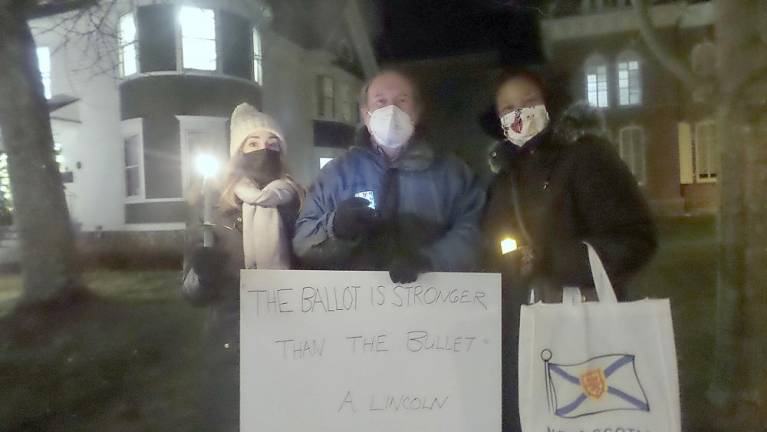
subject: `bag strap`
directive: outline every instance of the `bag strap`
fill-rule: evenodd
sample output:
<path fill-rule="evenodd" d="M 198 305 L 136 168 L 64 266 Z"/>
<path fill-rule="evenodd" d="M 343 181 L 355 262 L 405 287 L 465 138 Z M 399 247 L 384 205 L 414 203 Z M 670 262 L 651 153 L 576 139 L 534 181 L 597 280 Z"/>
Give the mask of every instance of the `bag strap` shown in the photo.
<path fill-rule="evenodd" d="M 585 241 L 584 243 L 587 247 L 589 260 L 598 301 L 605 303 L 618 303 L 617 298 L 612 284 L 606 271 L 602 261 L 594 247 Z"/>

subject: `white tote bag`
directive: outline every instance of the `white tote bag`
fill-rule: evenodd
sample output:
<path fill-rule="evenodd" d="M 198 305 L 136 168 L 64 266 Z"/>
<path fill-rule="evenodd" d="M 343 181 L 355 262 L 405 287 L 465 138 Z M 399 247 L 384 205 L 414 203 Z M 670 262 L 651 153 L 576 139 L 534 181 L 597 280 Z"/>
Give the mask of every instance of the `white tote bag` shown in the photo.
<path fill-rule="evenodd" d="M 670 304 L 667 299 L 619 303 L 600 258 L 592 246 L 586 245 L 599 302 L 581 303 L 580 291 L 574 288 L 564 288 L 563 304 L 538 304 L 521 306 L 519 342 L 519 406 L 522 431 L 530 432 L 681 432 L 680 406 L 677 367 Z"/>

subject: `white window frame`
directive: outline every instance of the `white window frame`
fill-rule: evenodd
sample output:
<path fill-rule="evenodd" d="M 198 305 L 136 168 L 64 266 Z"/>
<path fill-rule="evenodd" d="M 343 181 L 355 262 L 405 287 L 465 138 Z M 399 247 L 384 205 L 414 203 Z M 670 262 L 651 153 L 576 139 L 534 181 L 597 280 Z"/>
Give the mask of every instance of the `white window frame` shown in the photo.
<path fill-rule="evenodd" d="M 618 100 L 618 106 L 634 106 L 641 105 L 643 96 L 642 81 L 642 72 L 641 68 L 642 62 L 639 56 L 632 52 L 627 52 L 618 56 L 616 67 L 616 74 L 617 80 L 616 85 Z"/>
<path fill-rule="evenodd" d="M 630 125 L 620 129 L 618 136 L 618 150 L 621 158 L 629 168 L 639 185 L 645 185 L 647 180 L 647 168 L 646 170 L 647 157 L 646 134 L 643 127 L 636 125 Z M 631 149 L 627 148 L 629 143 L 625 141 L 624 134 L 632 133 L 638 130 L 640 134 L 639 151 L 637 149 L 637 143 L 631 140 Z M 637 162 L 636 158 L 641 155 L 641 160 Z"/>
<path fill-rule="evenodd" d="M 119 73 L 121 77 L 128 77 L 139 74 L 141 69 L 139 61 L 138 42 L 138 26 L 135 12 L 130 12 L 120 16 L 118 20 L 118 44 L 119 66 Z M 130 41 L 125 41 L 122 34 L 123 20 L 128 17 L 132 18 L 134 30 L 134 38 Z M 125 73 L 125 49 L 129 46 L 133 47 L 135 70 L 131 73 Z"/>
<path fill-rule="evenodd" d="M 695 164 L 694 175 L 696 183 L 716 183 L 721 170 L 719 166 L 719 153 L 716 124 L 715 120 L 711 119 L 706 119 L 696 123 L 694 130 L 694 156 Z M 704 139 L 703 132 L 704 128 L 710 128 L 712 133 L 707 139 Z M 702 157 L 705 151 L 705 162 Z"/>
<path fill-rule="evenodd" d="M 253 55 L 253 80 L 260 85 L 263 85 L 263 53 L 262 38 L 258 28 L 253 26 L 252 33 Z"/>
<path fill-rule="evenodd" d="M 135 118 L 133 119 L 123 120 L 121 124 L 122 140 L 122 151 L 123 161 L 122 159 L 123 185 L 122 190 L 126 203 L 131 203 L 144 202 L 146 190 L 145 177 L 144 143 L 143 136 L 143 118 Z M 139 191 L 138 195 L 132 196 L 127 196 L 127 177 L 125 173 L 128 168 L 125 158 L 125 144 L 126 139 L 133 136 L 138 137 L 138 161 L 139 183 Z"/>
<path fill-rule="evenodd" d="M 180 158 L 181 168 L 182 192 L 185 197 L 193 175 L 194 158 L 196 155 L 192 154 L 192 150 L 188 141 L 189 131 L 198 131 L 212 132 L 219 137 L 214 139 L 220 140 L 220 143 L 214 143 L 214 156 L 220 161 L 219 169 L 223 169 L 228 161 L 229 155 L 228 151 L 229 147 L 227 128 L 227 122 L 229 119 L 225 117 L 199 116 L 176 115 L 179 123 Z"/>
<path fill-rule="evenodd" d="M 604 57 L 600 55 L 593 55 L 586 60 L 583 73 L 584 79 L 584 88 L 587 101 L 593 106 L 601 109 L 610 108 L 609 76 L 608 63 Z"/>
<path fill-rule="evenodd" d="M 177 33 L 176 42 L 177 51 L 176 55 L 177 59 L 177 70 L 182 71 L 197 71 L 211 73 L 215 73 L 220 72 L 221 66 L 220 56 L 218 54 L 218 43 L 216 30 L 217 26 L 217 14 L 215 9 L 193 6 L 182 6 L 177 9 Z M 186 67 L 184 63 L 184 40 L 183 23 L 181 18 L 182 12 L 186 9 L 196 9 L 205 11 L 209 11 L 213 13 L 213 26 L 214 32 L 213 39 L 193 37 L 188 38 L 210 41 L 211 39 L 214 43 L 215 67 L 211 69 L 206 69 Z"/>
<path fill-rule="evenodd" d="M 38 63 L 38 67 L 43 87 L 45 99 L 50 99 L 52 96 L 52 57 L 50 48 L 46 46 L 38 46 L 36 49 L 36 54 Z M 45 60 L 48 67 L 47 71 L 43 70 L 41 58 Z"/>

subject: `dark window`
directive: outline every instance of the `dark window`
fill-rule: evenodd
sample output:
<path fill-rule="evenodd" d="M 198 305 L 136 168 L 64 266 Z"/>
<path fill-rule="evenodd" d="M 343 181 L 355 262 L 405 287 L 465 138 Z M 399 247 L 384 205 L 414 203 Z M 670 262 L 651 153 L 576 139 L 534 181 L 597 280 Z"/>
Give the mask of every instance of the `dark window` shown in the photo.
<path fill-rule="evenodd" d="M 166 71 L 176 71 L 176 49 L 177 9 L 170 5 L 152 5 L 139 7 L 137 11 L 138 27 L 139 63 L 141 72 Z"/>

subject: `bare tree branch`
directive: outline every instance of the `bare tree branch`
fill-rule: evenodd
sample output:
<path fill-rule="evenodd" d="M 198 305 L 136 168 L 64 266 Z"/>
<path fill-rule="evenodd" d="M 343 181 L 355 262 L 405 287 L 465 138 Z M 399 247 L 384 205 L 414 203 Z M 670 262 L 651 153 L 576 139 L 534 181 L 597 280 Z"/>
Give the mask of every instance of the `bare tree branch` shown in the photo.
<path fill-rule="evenodd" d="M 33 19 L 66 13 L 76 10 L 88 8 L 97 4 L 99 0 L 53 0 L 49 1 L 41 1 L 35 2 L 31 1 L 27 2 L 29 6 L 25 15 L 29 19 Z"/>
<path fill-rule="evenodd" d="M 633 2 L 639 26 L 640 33 L 648 47 L 653 53 L 664 68 L 668 70 L 678 78 L 685 86 L 689 91 L 694 91 L 705 84 L 702 80 L 695 76 L 689 67 L 683 63 L 661 39 L 657 31 L 652 22 L 650 12 L 651 0 L 634 0 Z"/>

